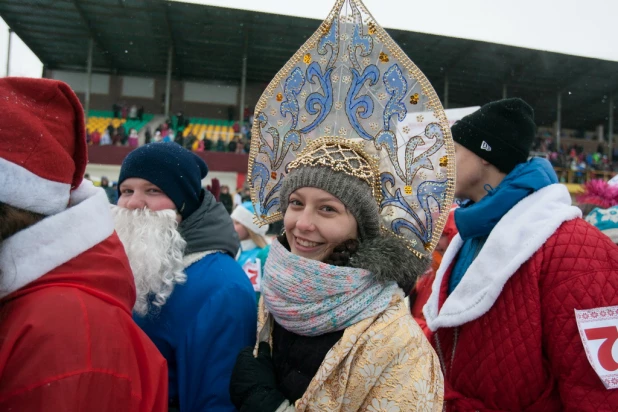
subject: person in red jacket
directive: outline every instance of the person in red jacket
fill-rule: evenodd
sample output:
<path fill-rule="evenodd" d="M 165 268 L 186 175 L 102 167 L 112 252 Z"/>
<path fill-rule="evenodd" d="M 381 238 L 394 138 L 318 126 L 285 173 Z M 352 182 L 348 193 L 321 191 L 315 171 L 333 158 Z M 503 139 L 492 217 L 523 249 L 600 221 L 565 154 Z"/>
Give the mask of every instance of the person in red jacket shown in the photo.
<path fill-rule="evenodd" d="M 618 248 L 608 237 L 582 219 L 580 210 L 573 206 L 567 188 L 560 184 L 549 162 L 539 158 L 527 159 L 535 135 L 534 110 L 521 99 L 507 99 L 487 104 L 451 127 L 456 150 L 457 172 L 455 197 L 469 200 L 454 212 L 458 232 L 446 251 L 432 287 L 432 293 L 423 310 L 428 326 L 434 333 L 431 340 L 441 360 L 445 381 L 446 409 L 450 411 L 603 411 L 618 410 L 618 381 L 615 374 L 618 364 L 611 349 L 618 335 L 617 321 L 611 316 L 618 308 Z M 583 320 L 596 318 L 605 320 L 596 324 Z"/>
<path fill-rule="evenodd" d="M 167 364 L 155 346 L 132 320 L 131 311 L 136 298 L 134 281 L 126 254 L 116 234 L 105 192 L 83 178 L 87 161 L 87 151 L 83 110 L 79 101 L 67 84 L 58 81 L 39 79 L 3 78 L 0 82 L 0 124 L 0 227 L 0 411 L 167 411 Z"/>

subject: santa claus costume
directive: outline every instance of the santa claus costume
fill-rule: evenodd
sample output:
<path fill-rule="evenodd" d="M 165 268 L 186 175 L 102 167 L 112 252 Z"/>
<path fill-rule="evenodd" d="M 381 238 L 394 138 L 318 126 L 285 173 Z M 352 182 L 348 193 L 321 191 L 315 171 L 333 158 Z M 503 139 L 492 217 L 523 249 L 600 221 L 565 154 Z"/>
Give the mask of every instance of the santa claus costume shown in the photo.
<path fill-rule="evenodd" d="M 5 78 L 0 80 L 0 204 L 7 210 L 37 213 L 41 218 L 37 223 L 7 236 L 0 242 L 0 410 L 29 411 L 163 411 L 167 409 L 167 365 L 154 345 L 132 320 L 131 312 L 135 299 L 135 288 L 129 263 L 114 229 L 105 192 L 83 179 L 87 158 L 84 118 L 81 104 L 68 85 L 57 81 L 38 79 Z M 0 225 L 10 224 L 10 215 L 0 216 Z"/>

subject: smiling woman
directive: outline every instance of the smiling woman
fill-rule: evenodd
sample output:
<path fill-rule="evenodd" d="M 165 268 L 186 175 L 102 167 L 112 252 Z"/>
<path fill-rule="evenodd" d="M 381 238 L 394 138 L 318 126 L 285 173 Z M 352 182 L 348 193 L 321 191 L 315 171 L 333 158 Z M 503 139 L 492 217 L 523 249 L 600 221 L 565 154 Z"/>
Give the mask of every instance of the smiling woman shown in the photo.
<path fill-rule="evenodd" d="M 429 83 L 375 21 L 359 0 L 337 0 L 330 16 L 269 85 L 256 108 L 248 173 L 256 224 L 268 224 L 283 219 L 285 232 L 273 241 L 264 269 L 258 319 L 258 346 L 244 349 L 238 356 L 230 384 L 231 400 L 239 410 L 268 412 L 321 410 L 336 411 L 420 410 L 440 411 L 443 403 L 443 383 L 438 357 L 405 306 L 405 294 L 427 268 L 431 252 L 437 243 L 452 201 L 454 169 L 453 148 L 446 117 Z M 431 108 L 433 120 L 412 133 L 402 124 L 411 114 L 423 119 Z"/>
<path fill-rule="evenodd" d="M 282 403 L 301 411 L 300 405 L 338 411 L 336 398 L 343 396 L 358 403 L 352 410 L 363 410 L 363 400 L 392 399 L 398 398 L 391 390 L 390 380 L 409 390 L 410 397 L 400 396 L 394 404 L 402 410 L 415 410 L 418 406 L 415 385 L 422 380 L 430 410 L 441 405 L 442 383 L 436 356 L 415 322 L 407 313 L 402 287 L 407 291 L 418 275 L 424 271 L 427 261 L 416 256 L 401 239 L 382 232 L 378 204 L 374 196 L 376 181 L 375 165 L 360 146 L 346 139 L 321 139 L 311 144 L 287 167 L 289 172 L 282 182 L 280 196 L 285 232 L 274 241 L 264 271 L 260 316 L 258 360 L 253 357 L 253 348 L 248 348 L 239 355 L 231 382 L 231 399 L 240 410 L 275 411 Z M 380 372 L 388 366 L 374 360 L 378 350 L 387 352 L 403 362 L 391 366 L 387 377 L 378 372 L 374 378 L 366 376 L 366 368 L 377 365 Z M 317 397 L 317 387 L 345 388 L 332 397 Z M 355 358 L 355 367 L 348 371 L 344 364 L 348 354 Z M 325 368 L 335 368 L 327 375 Z M 268 389 L 257 393 L 255 388 Z M 266 382 L 278 382 L 275 386 Z"/>
<path fill-rule="evenodd" d="M 335 247 L 350 239 L 356 240 L 358 236 L 357 222 L 352 214 L 338 198 L 321 189 L 310 187 L 303 187 L 291 194 L 284 221 L 284 225 L 286 232 L 286 237 L 292 253 L 310 259 L 322 261 L 332 252 Z"/>

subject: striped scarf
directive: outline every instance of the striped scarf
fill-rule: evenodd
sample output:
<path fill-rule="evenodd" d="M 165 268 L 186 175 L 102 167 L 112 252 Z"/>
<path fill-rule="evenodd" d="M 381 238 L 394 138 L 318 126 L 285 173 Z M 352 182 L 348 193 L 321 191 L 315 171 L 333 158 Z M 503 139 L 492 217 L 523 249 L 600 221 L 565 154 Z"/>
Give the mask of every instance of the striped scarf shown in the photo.
<path fill-rule="evenodd" d="M 335 331 L 341 330 L 382 312 L 387 308 L 398 287 L 395 282 L 379 283 L 369 271 L 355 268 L 333 266 L 319 261 L 305 258 L 292 254 L 276 240 L 271 246 L 262 281 L 262 291 L 266 308 L 278 323 L 288 331 L 304 336 L 316 336 Z"/>

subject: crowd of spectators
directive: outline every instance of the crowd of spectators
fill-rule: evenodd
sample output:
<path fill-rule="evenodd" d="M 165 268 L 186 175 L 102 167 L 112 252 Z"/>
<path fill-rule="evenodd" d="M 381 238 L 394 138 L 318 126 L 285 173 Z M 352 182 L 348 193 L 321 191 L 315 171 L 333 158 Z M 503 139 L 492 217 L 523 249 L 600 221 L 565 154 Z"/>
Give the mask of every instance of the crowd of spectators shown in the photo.
<path fill-rule="evenodd" d="M 122 104 L 114 103 L 112 107 L 113 118 L 120 118 L 130 120 L 137 120 L 142 121 L 144 113 L 144 107 L 142 106 L 138 107 L 138 106 L 134 104 L 130 106 L 126 104 Z"/>
<path fill-rule="evenodd" d="M 123 125 L 116 127 L 110 124 L 101 134 L 97 129 L 87 134 L 87 141 L 89 145 L 96 146 L 104 146 L 108 145 L 136 147 L 139 145 L 139 138 L 137 130 L 133 128 L 127 132 Z"/>
<path fill-rule="evenodd" d="M 538 135 L 532 151 L 532 155 L 547 157 L 553 166 L 559 171 L 567 171 L 571 173 L 572 177 L 571 183 L 585 183 L 587 172 L 618 172 L 618 148 L 614 148 L 613 152 L 610 157 L 608 146 L 603 142 L 599 142 L 595 150 L 586 149 L 583 143 L 562 143 L 558 149 L 552 134 L 547 131 Z M 566 181 L 566 173 L 562 179 Z"/>
<path fill-rule="evenodd" d="M 144 144 L 160 142 L 174 142 L 189 150 L 197 152 L 208 151 L 248 154 L 250 150 L 252 115 L 246 118 L 242 124 L 235 122 L 232 127 L 233 137 L 229 139 L 229 133 L 222 133 L 218 136 L 206 137 L 206 131 L 197 136 L 191 132 L 186 135 L 183 131 L 190 124 L 190 120 L 180 111 L 176 115 L 159 125 L 154 131 L 147 125 L 144 129 Z M 139 131 L 131 128 L 128 132 L 123 125 L 115 127 L 110 123 L 103 133 L 95 130 L 87 135 L 89 145 L 100 146 L 109 145 L 135 147 L 139 146 Z M 134 105 L 130 107 L 114 104 L 113 109 L 114 117 L 133 119 L 141 120 L 143 116 L 143 107 L 138 108 Z"/>
<path fill-rule="evenodd" d="M 186 118 L 181 111 L 173 120 L 168 120 L 155 129 L 154 136 L 148 127 L 145 132 L 145 143 L 158 142 L 174 142 L 189 150 L 197 152 L 208 151 L 237 153 L 242 154 L 248 154 L 250 149 L 250 122 L 248 121 L 241 127 L 237 121 L 233 126 L 234 137 L 228 141 L 228 137 L 227 133 L 208 138 L 205 131 L 198 136 L 191 132 L 185 135 L 184 130 L 190 123 L 190 119 Z"/>

